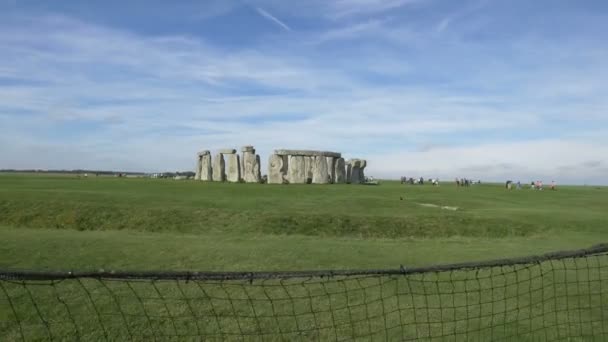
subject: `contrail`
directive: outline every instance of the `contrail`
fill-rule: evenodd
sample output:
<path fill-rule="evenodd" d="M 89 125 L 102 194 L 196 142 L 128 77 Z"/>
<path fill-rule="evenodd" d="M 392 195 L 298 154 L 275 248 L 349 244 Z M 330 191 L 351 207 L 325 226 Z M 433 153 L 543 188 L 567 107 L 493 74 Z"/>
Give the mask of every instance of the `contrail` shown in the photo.
<path fill-rule="evenodd" d="M 290 27 L 280 20 L 268 12 L 261 8 L 257 7 L 256 8 L 257 12 L 263 17 L 272 21 L 283 28 L 284 29 L 288 31 L 292 31 Z"/>

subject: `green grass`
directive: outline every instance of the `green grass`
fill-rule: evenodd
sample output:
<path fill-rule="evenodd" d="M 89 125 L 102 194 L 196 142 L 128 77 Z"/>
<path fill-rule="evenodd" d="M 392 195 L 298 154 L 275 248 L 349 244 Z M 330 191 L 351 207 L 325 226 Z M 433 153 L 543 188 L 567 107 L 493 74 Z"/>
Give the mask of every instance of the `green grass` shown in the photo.
<path fill-rule="evenodd" d="M 560 187 L 558 191 L 505 190 L 501 185 L 484 185 L 461 189 L 447 183 L 439 187 L 402 185 L 397 182 L 382 182 L 380 186 L 333 185 L 291 185 L 225 184 L 151 179 L 79 178 L 71 176 L 0 174 L 0 269 L 68 270 L 189 270 L 244 271 L 364 268 L 391 268 L 519 256 L 556 250 L 580 248 L 608 240 L 608 187 Z M 20 286 L 6 288 L 22 307 L 22 315 L 39 327 L 38 315 Z M 15 324 L 5 324 L 12 316 L 0 293 L 0 339 L 18 339 Z M 57 302 L 57 295 L 36 287 L 35 298 L 49 305 L 49 315 L 58 315 L 63 309 Z M 519 298 L 515 304 L 497 296 L 496 303 L 528 307 L 531 315 L 535 298 Z M 477 323 L 483 326 L 499 322 L 510 326 L 518 318 L 494 317 L 492 322 L 480 319 Z M 544 280 L 553 286 L 553 296 L 563 295 L 570 285 Z M 140 305 L 135 299 L 125 297 L 121 307 L 136 312 Z M 533 287 L 534 276 L 523 273 L 518 285 Z M 67 297 L 71 290 L 79 292 L 78 284 L 67 284 L 58 291 Z M 178 296 L 175 284 L 171 283 L 163 290 L 165 295 Z M 560 319 L 573 322 L 565 312 L 550 319 L 559 325 Z M 333 338 L 332 329 L 307 338 Z M 101 296 L 105 290 L 92 280 L 88 285 Z M 575 274 L 560 270 L 579 280 L 590 279 L 591 274 Z M 116 311 L 115 302 L 96 303 L 102 308 Z M 397 298 L 404 279 L 395 283 L 397 290 L 387 303 Z M 58 334 L 70 334 L 70 324 L 57 328 Z M 596 311 L 588 316 L 594 322 L 605 322 Z M 455 303 L 474 303 L 475 298 L 458 298 Z M 542 329 L 536 334 L 525 335 L 533 341 L 547 331 Z M 149 326 L 137 320 L 140 331 L 149 331 Z M 93 340 L 100 337 L 97 331 L 82 338 Z M 591 294 L 600 285 L 599 281 L 588 286 Z M 235 322 L 225 322 L 225 329 L 236 329 Z M 83 329 L 96 326 L 94 321 L 85 321 Z M 508 337 L 514 330 L 510 328 L 497 336 Z M 185 310 L 187 303 L 180 302 L 176 310 Z M 132 291 L 116 284 L 116 291 Z M 489 286 L 485 280 L 471 286 Z M 480 332 L 477 339 L 492 338 Z M 457 210 L 445 210 L 441 206 L 457 207 Z M 362 300 L 360 292 L 350 300 Z M 521 290 L 517 284 L 514 297 Z M 423 291 L 437 291 L 423 286 Z M 427 336 L 415 331 L 413 336 Z"/>

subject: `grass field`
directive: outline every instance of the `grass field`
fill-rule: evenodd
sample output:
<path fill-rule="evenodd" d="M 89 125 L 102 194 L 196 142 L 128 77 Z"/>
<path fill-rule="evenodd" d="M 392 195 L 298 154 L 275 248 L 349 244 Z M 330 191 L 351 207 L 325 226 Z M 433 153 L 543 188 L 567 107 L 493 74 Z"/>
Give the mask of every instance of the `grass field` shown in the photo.
<path fill-rule="evenodd" d="M 402 185 L 397 182 L 384 182 L 379 186 L 334 185 L 330 186 L 233 184 L 223 184 L 151 179 L 79 178 L 72 176 L 0 175 L 0 257 L 0 266 L 39 269 L 114 269 L 263 270 L 293 270 L 300 269 L 390 267 L 476 260 L 530 254 L 559 249 L 584 247 L 608 239 L 608 187 L 562 187 L 557 191 L 506 190 L 500 185 L 484 185 L 461 189 L 447 183 L 439 187 Z M 423 204 L 458 207 L 456 211 L 427 206 Z"/>
<path fill-rule="evenodd" d="M 461 189 L 446 183 L 439 187 L 403 185 L 387 181 L 378 186 L 332 185 L 291 185 L 225 184 L 151 179 L 79 178 L 71 176 L 0 174 L 0 269 L 66 270 L 184 270 L 239 271 L 365 268 L 391 268 L 519 256 L 563 249 L 574 249 L 608 241 L 608 188 L 564 186 L 557 191 L 506 190 L 500 185 L 481 185 Z M 0 324 L 0 337 L 16 338 L 14 326 Z M 11 321 L 5 305 L 0 311 L 0 321 Z M 31 312 L 24 312 L 24 316 L 37 316 Z"/>

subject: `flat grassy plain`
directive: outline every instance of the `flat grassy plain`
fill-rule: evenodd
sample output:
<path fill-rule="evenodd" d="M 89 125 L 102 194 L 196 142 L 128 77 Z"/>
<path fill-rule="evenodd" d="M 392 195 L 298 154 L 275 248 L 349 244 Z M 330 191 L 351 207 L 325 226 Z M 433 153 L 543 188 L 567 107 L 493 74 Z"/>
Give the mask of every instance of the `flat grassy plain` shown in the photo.
<path fill-rule="evenodd" d="M 398 182 L 383 182 L 378 186 L 328 185 L 291 185 L 225 184 L 159 179 L 126 179 L 122 178 L 3 174 L 0 178 L 0 267 L 65 270 L 78 269 L 129 269 L 232 270 L 236 271 L 390 267 L 476 260 L 533 254 L 559 249 L 577 248 L 608 240 L 608 187 L 560 187 L 558 191 L 506 190 L 501 185 L 479 185 L 460 189 L 450 183 L 439 187 L 402 185 Z M 428 205 L 458 207 L 455 211 Z"/>
<path fill-rule="evenodd" d="M 346 185 L 294 185 L 226 184 L 168 180 L 48 175 L 0 174 L 0 269 L 64 270 L 181 270 L 204 271 L 250 271 L 383 268 L 393 268 L 528 255 L 563 249 L 576 249 L 608 241 L 608 187 L 561 186 L 557 191 L 507 190 L 501 185 L 477 185 L 463 189 L 447 183 L 438 187 L 402 185 L 398 182 L 384 181 L 378 186 Z M 8 323 L 14 318 L 5 305 L 0 311 L 0 339 L 19 339 L 16 327 Z M 88 321 L 82 324 L 82 335 L 75 334 L 72 325 L 57 327 L 57 336 L 69 336 L 92 340 L 100 337 L 99 330 L 87 329 Z M 423 338 L 442 335 L 428 326 L 426 333 L 416 330 L 407 332 L 402 329 L 395 335 L 383 335 L 391 339 L 404 339 L 408 336 Z M 478 330 L 478 339 L 513 336 L 512 327 L 496 335 L 494 330 Z M 518 318 L 493 317 L 491 322 L 482 319 L 480 310 L 479 326 L 495 324 L 494 320 L 518 323 Z M 336 330 L 329 329 L 303 338 L 335 338 Z M 245 329 L 234 322 L 223 322 L 217 326 L 225 331 Z M 30 308 L 23 312 L 33 326 L 42 324 L 36 320 L 37 314 Z M 534 340 L 547 330 L 536 330 L 526 324 L 529 339 Z M 154 324 L 149 321 L 131 327 L 136 331 L 149 331 Z M 18 301 L 24 290 L 17 287 L 6 289 Z M 602 322 L 604 311 L 591 314 L 593 322 Z M 132 300 L 121 305 L 132 309 L 144 304 Z M 47 299 L 49 308 L 56 304 L 56 294 Z M 79 287 L 73 284 L 60 291 L 78 291 Z M 375 336 L 370 324 L 363 336 Z M 91 283 L 87 285 L 94 292 L 104 290 Z M 531 296 L 527 299 L 529 308 L 534 300 Z M 471 335 L 455 335 L 474 340 Z M 109 308 L 117 303 L 100 304 Z M 555 287 L 554 297 L 562 293 Z M 555 316 L 555 325 L 563 317 Z M 509 298 L 506 289 L 502 299 Z M 466 304 L 470 299 L 457 299 Z M 177 290 L 166 289 L 168 295 Z M 372 298 L 364 292 L 360 296 Z"/>

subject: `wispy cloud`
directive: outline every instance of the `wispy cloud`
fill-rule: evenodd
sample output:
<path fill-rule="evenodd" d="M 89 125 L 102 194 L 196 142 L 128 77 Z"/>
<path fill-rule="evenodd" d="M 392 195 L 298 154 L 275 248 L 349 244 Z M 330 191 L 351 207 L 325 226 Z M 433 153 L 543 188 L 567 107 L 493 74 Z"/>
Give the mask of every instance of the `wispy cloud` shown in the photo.
<path fill-rule="evenodd" d="M 511 180 L 526 182 L 537 179 L 554 180 L 563 183 L 606 183 L 601 174 L 605 171 L 600 160 L 593 161 L 594 167 L 588 167 L 590 159 L 608 153 L 608 144 L 594 144 L 586 141 L 545 139 L 541 140 L 520 141 L 513 143 L 484 143 L 473 146 L 445 146 L 422 151 L 412 151 L 374 156 L 368 163 L 370 167 L 369 174 L 390 175 L 401 172 L 401 175 L 410 176 L 438 177 L 448 181 L 456 177 L 466 177 L 485 180 Z M 389 165 L 379 163 L 388 159 L 395 161 Z"/>
<path fill-rule="evenodd" d="M 338 150 L 348 157 L 369 158 L 369 174 L 395 178 L 403 174 L 446 177 L 465 176 L 493 179 L 560 176 L 575 179 L 577 173 L 596 181 L 604 179 L 599 170 L 608 164 L 608 117 L 604 108 L 608 108 L 608 50 L 603 42 L 603 31 L 584 35 L 584 39 L 550 39 L 540 33 L 525 35 L 499 35 L 493 30 L 463 31 L 469 21 L 459 20 L 447 24 L 451 34 L 436 34 L 437 20 L 449 17 L 454 7 L 418 22 L 417 15 L 364 18 L 353 15 L 340 22 L 325 18 L 327 4 L 314 5 L 314 16 L 297 17 L 303 27 L 283 36 L 248 27 L 252 33 L 267 32 L 241 44 L 227 44 L 236 32 L 209 37 L 197 31 L 161 34 L 115 25 L 101 25 L 67 16 L 29 15 L 0 22 L 0 167 L 47 168 L 90 168 L 143 170 L 192 169 L 196 150 L 253 144 L 265 161 L 273 149 L 285 147 Z M 222 13 L 222 20 L 242 20 L 240 11 Z M 266 25 L 250 7 L 246 7 L 254 25 Z M 599 167 L 589 168 L 589 160 L 600 161 Z M 358 8 L 370 6 L 374 1 L 361 1 Z"/>
<path fill-rule="evenodd" d="M 366 21 L 343 27 L 331 29 L 324 32 L 313 38 L 313 42 L 317 44 L 337 40 L 360 38 L 364 38 L 368 34 L 372 34 L 382 27 L 383 23 L 387 21 L 386 19 L 381 20 L 377 19 Z"/>
<path fill-rule="evenodd" d="M 436 32 L 439 33 L 443 32 L 449 25 L 452 19 L 450 18 L 452 17 L 447 17 L 440 21 L 436 28 Z"/>
<path fill-rule="evenodd" d="M 475 12 L 478 11 L 486 6 L 488 1 L 486 0 L 474 0 L 474 1 L 463 6 L 445 16 L 435 27 L 435 32 L 439 34 L 446 30 L 455 20 L 461 19 L 466 16 L 470 15 Z"/>
<path fill-rule="evenodd" d="M 338 0 L 330 2 L 330 8 L 332 9 L 331 16 L 335 18 L 341 18 L 345 17 L 365 14 L 368 15 L 384 12 L 402 7 L 402 6 L 424 2 L 424 0 Z"/>
<path fill-rule="evenodd" d="M 282 21 L 265 10 L 259 7 L 256 7 L 256 11 L 263 17 L 273 22 L 282 28 L 288 31 L 292 31 L 292 29 L 286 24 Z"/>

